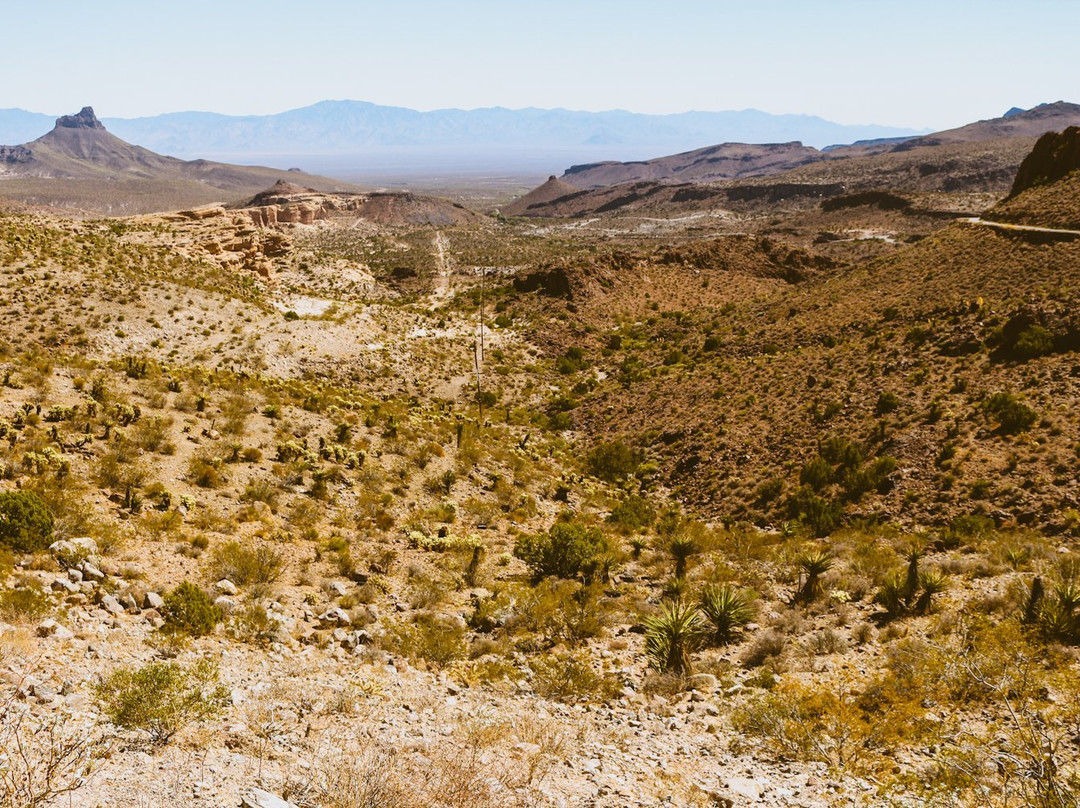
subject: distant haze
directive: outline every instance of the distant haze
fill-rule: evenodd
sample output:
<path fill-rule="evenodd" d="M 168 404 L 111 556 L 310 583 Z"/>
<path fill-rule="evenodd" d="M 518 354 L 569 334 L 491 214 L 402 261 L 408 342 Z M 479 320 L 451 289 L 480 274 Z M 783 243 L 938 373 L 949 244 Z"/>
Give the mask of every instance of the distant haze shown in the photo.
<path fill-rule="evenodd" d="M 914 135 L 913 130 L 884 126 L 844 126 L 814 116 L 770 114 L 754 110 L 647 115 L 619 111 L 599 113 L 533 109 L 441 110 L 426 112 L 354 101 L 325 101 L 308 107 L 265 116 L 231 116 L 209 113 L 185 112 L 135 119 L 103 118 L 109 131 L 124 140 L 160 153 L 187 159 L 205 158 L 286 168 L 294 166 L 335 176 L 443 171 L 462 172 L 495 171 L 553 173 L 579 162 L 645 159 L 722 142 L 775 143 L 797 141 L 816 147 L 868 139 Z M 19 110 L 1 110 L 0 141 L 12 144 L 33 140 L 52 127 L 51 117 Z"/>

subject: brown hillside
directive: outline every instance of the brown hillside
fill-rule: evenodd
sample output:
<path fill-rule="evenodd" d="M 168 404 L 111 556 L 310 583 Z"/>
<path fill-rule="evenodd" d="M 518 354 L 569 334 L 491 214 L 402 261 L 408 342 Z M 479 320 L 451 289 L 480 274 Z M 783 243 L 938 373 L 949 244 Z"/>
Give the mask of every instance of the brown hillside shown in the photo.
<path fill-rule="evenodd" d="M 533 215 L 529 210 L 545 208 L 557 200 L 580 193 L 581 189 L 559 179 L 551 175 L 546 182 L 502 208 L 501 212 L 506 215 L 513 216 Z"/>
<path fill-rule="evenodd" d="M 561 180 L 580 189 L 594 188 L 640 181 L 706 182 L 778 173 L 820 159 L 823 153 L 797 142 L 781 144 L 762 144 L 726 143 L 679 154 L 638 162 L 606 162 L 573 166 L 564 173 Z"/>
<path fill-rule="evenodd" d="M 337 181 L 304 173 L 253 166 L 240 166 L 203 160 L 185 161 L 161 155 L 122 140 L 108 133 L 89 106 L 76 115 L 60 117 L 53 130 L 27 145 L 0 148 L 0 195 L 37 205 L 62 207 L 90 213 L 125 214 L 150 212 L 203 204 L 218 203 L 263 189 L 277 181 L 300 182 L 326 192 L 348 186 Z"/>

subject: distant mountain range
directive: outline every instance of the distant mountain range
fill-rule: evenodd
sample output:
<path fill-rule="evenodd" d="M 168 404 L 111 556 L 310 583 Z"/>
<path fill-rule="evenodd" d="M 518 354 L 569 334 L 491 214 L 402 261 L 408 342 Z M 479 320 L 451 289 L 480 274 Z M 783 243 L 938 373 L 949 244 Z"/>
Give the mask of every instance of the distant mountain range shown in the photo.
<path fill-rule="evenodd" d="M 766 143 L 797 141 L 816 148 L 862 140 L 913 136 L 925 133 L 893 126 L 848 126 L 807 115 L 775 115 L 755 110 L 648 115 L 623 111 L 584 112 L 561 109 L 449 109 L 426 112 L 356 101 L 323 101 L 311 106 L 265 116 L 233 116 L 203 112 L 180 112 L 133 119 L 103 118 L 103 123 L 118 137 L 162 154 L 186 158 L 260 159 L 279 154 L 283 158 L 379 155 L 456 157 L 485 152 L 504 158 L 537 158 L 537 152 L 558 154 L 560 159 L 636 159 L 723 142 Z M 0 110 L 0 143 L 21 143 L 35 138 L 51 128 L 54 117 L 15 109 Z"/>
<path fill-rule="evenodd" d="M 916 192 L 1005 193 L 1012 185 L 1021 163 L 1041 135 L 1080 126 L 1080 105 L 1060 101 L 1024 110 L 1011 109 L 1003 116 L 920 137 L 876 140 L 819 150 L 795 142 L 774 144 L 726 143 L 641 161 L 606 161 L 574 165 L 527 194 L 500 208 L 505 215 L 555 217 L 592 215 L 617 211 L 698 209 L 767 200 L 773 203 L 789 199 L 804 205 L 847 193 L 885 189 Z M 1061 149 L 1077 149 L 1078 137 Z"/>

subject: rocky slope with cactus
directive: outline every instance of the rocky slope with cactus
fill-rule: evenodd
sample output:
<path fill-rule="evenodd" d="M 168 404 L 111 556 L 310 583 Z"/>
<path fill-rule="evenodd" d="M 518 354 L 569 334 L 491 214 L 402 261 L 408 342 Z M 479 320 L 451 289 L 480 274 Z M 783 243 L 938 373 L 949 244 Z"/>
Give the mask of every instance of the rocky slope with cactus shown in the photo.
<path fill-rule="evenodd" d="M 957 223 L 865 259 L 779 237 L 714 233 L 575 228 L 468 217 L 456 224 L 383 220 L 346 207 L 307 222 L 244 218 L 243 211 L 82 221 L 29 213 L 0 213 L 0 375 L 0 803 L 18 805 L 247 805 L 342 806 L 977 805 L 987 792 L 1006 805 L 1074 805 L 1080 620 L 1074 352 L 1077 244 Z M 827 212 L 852 226 L 868 213 L 862 204 Z"/>

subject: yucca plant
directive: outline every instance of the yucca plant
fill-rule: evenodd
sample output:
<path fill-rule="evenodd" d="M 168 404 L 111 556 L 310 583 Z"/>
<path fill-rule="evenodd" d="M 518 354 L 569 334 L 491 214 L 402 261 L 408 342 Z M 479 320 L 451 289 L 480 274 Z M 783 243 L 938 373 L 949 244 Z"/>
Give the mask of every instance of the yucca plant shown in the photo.
<path fill-rule="evenodd" d="M 1061 642 L 1072 643 L 1080 642 L 1080 586 L 1070 582 L 1057 585 L 1051 598 L 1045 599 L 1039 611 L 1039 621 L 1042 629 L 1048 636 Z"/>
<path fill-rule="evenodd" d="M 895 571 L 886 577 L 875 596 L 874 601 L 885 609 L 890 617 L 899 617 L 906 609 L 905 602 L 906 576 L 901 572 Z"/>
<path fill-rule="evenodd" d="M 749 593 L 737 590 L 729 584 L 714 584 L 705 587 L 702 591 L 699 600 L 699 607 L 704 616 L 713 625 L 713 641 L 720 646 L 731 641 L 734 631 L 749 623 L 754 617 L 753 603 Z"/>
<path fill-rule="evenodd" d="M 946 591 L 948 587 L 948 577 L 943 573 L 937 570 L 923 571 L 919 577 L 920 592 L 914 608 L 915 612 L 919 614 L 928 614 L 931 610 L 933 597 Z"/>
<path fill-rule="evenodd" d="M 662 673 L 669 672 L 686 676 L 692 670 L 691 653 L 700 647 L 705 635 L 704 621 L 696 608 L 681 601 L 665 603 L 660 614 L 645 619 L 645 650 L 651 666 Z"/>
<path fill-rule="evenodd" d="M 696 537 L 685 533 L 679 533 L 667 541 L 667 549 L 675 561 L 674 578 L 685 578 L 685 576 L 689 559 L 700 551 L 701 547 Z"/>
<path fill-rule="evenodd" d="M 908 563 L 901 595 L 905 605 L 910 607 L 920 587 L 921 579 L 919 568 L 919 561 L 924 557 L 924 551 L 919 546 L 913 546 L 904 554 Z"/>
<path fill-rule="evenodd" d="M 821 577 L 825 575 L 833 566 L 834 560 L 829 551 L 820 549 L 803 552 L 796 559 L 796 563 L 803 578 L 803 582 L 795 599 L 804 603 L 809 603 L 817 599 L 822 593 Z"/>
<path fill-rule="evenodd" d="M 683 600 L 689 588 L 689 586 L 685 578 L 679 577 L 674 577 L 665 582 L 662 589 L 662 597 L 666 600 L 675 601 L 679 601 Z"/>

